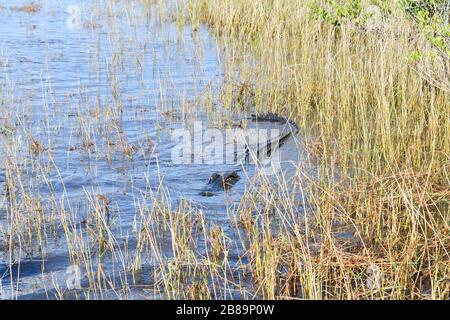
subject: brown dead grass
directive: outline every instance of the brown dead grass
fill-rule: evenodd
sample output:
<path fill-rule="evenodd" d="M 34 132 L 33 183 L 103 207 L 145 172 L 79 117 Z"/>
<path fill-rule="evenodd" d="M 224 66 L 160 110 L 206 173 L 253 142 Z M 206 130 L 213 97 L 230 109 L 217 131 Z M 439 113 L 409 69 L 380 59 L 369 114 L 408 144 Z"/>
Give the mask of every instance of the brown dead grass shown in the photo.
<path fill-rule="evenodd" d="M 39 4 L 33 1 L 29 2 L 20 6 L 15 6 L 11 8 L 11 10 L 17 12 L 21 12 L 30 14 L 34 14 L 40 12 L 42 8 L 43 7 Z M 0 9 L 1 11 L 1 6 Z"/>

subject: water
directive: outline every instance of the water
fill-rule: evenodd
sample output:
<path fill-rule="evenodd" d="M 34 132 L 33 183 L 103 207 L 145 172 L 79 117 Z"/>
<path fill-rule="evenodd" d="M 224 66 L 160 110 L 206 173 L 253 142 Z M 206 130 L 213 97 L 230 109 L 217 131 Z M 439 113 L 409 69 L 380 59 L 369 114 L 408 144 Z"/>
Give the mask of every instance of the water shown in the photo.
<path fill-rule="evenodd" d="M 151 11 L 137 2 L 98 1 L 78 3 L 81 15 L 74 27 L 70 12 L 73 1 L 40 1 L 42 7 L 35 13 L 23 12 L 19 7 L 25 3 L 21 0 L 0 1 L 0 80 L 2 101 L 0 109 L 1 139 L 0 183 L 2 195 L 0 210 L 0 241 L 6 245 L 9 222 L 7 216 L 9 201 L 5 185 L 7 165 L 16 162 L 22 187 L 20 194 L 26 193 L 44 213 L 45 222 L 50 228 L 40 251 L 35 242 L 30 249 L 16 250 L 13 258 L 6 249 L 0 255 L 0 273 L 3 297 L 25 299 L 56 298 L 59 289 L 66 286 L 71 264 L 66 235 L 61 220 L 61 207 L 69 213 L 71 225 L 87 237 L 89 232 L 85 225 L 97 195 L 106 196 L 111 216 L 111 230 L 117 247 L 132 253 L 137 244 L 136 227 L 139 222 L 139 210 L 144 203 L 151 203 L 162 186 L 170 198 L 170 206 L 176 209 L 184 198 L 201 211 L 211 223 L 221 225 L 230 238 L 237 237 L 230 225 L 227 209 L 237 205 L 255 168 L 248 164 L 240 174 L 242 179 L 227 193 L 219 192 L 215 197 L 201 197 L 201 192 L 212 173 L 236 169 L 236 164 L 174 164 L 171 152 L 178 143 L 170 138 L 175 129 L 189 127 L 196 119 L 208 128 L 212 117 L 222 112 L 216 100 L 214 114 L 199 107 L 205 92 L 217 95 L 224 75 L 221 63 L 223 51 L 204 26 L 194 31 L 188 26 L 179 29 L 174 22 L 158 23 L 159 11 Z M 143 277 L 134 288 L 123 288 L 124 278 L 130 277 L 128 262 L 133 256 L 119 254 L 101 260 L 106 275 L 120 289 L 68 297 L 79 298 L 148 298 L 155 294 L 141 288 L 152 288 L 150 270 L 157 264 L 151 253 L 142 258 Z M 289 171 L 289 163 L 303 157 L 293 138 L 283 148 L 283 167 Z M 282 128 L 280 124 L 261 124 L 269 129 Z M 30 150 L 30 141 L 36 141 L 36 155 Z M 238 251 L 231 253 L 231 259 L 238 260 Z M 97 271 L 98 261 L 94 259 L 91 268 Z M 170 258 L 172 252 L 168 246 L 165 257 Z M 20 206 L 21 212 L 35 211 Z M 87 286 L 87 279 L 83 278 L 81 284 Z"/>

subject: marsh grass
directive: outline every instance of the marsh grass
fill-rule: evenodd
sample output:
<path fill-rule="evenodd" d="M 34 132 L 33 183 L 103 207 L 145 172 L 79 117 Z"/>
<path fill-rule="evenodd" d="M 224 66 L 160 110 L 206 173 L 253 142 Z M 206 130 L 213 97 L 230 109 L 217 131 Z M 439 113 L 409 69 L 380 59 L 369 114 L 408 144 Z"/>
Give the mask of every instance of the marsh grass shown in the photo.
<path fill-rule="evenodd" d="M 39 12 L 42 8 L 41 4 L 38 2 L 32 1 L 30 2 L 22 4 L 24 5 L 16 6 L 12 7 L 11 9 L 16 12 L 21 12 L 31 14 L 35 14 Z"/>
<path fill-rule="evenodd" d="M 4 276 L 14 290 L 12 298 L 19 297 L 20 277 L 11 270 L 20 267 L 23 258 L 41 256 L 43 279 L 45 272 L 45 261 L 55 242 L 66 247 L 70 264 L 79 266 L 86 272 L 81 290 L 69 290 L 52 280 L 54 291 L 48 298 L 81 299 L 136 298 L 185 299 L 263 298 L 270 299 L 449 299 L 449 272 L 450 132 L 449 93 L 417 72 L 417 65 L 409 65 L 409 53 L 428 46 L 414 25 L 399 12 L 394 12 L 395 20 L 387 18 L 381 28 L 371 32 L 349 22 L 335 28 L 312 17 L 308 3 L 291 0 L 254 1 L 234 0 L 192 0 L 187 2 L 144 1 L 147 19 L 154 19 L 164 28 L 164 23 L 176 23 L 180 33 L 189 26 L 199 62 L 202 54 L 196 32 L 205 25 L 217 35 L 220 65 L 225 75 L 218 88 L 211 84 L 200 87 L 195 96 L 180 95 L 169 98 L 167 92 L 177 87 L 170 79 L 161 79 L 157 105 L 161 118 L 158 131 L 163 131 L 173 121 L 189 127 L 199 114 L 206 114 L 215 128 L 246 127 L 245 120 L 235 121 L 253 111 L 281 113 L 294 119 L 302 128 L 300 145 L 308 155 L 306 163 L 295 163 L 296 169 L 292 177 L 256 175 L 248 178 L 248 188 L 237 204 L 226 198 L 226 219 L 215 221 L 192 201 L 184 198 L 174 199 L 159 171 L 156 186 L 150 182 L 149 172 L 139 172 L 146 182 L 145 188 L 133 188 L 133 232 L 123 233 L 121 224 L 123 211 L 119 201 L 99 187 L 85 188 L 76 201 L 69 201 L 71 193 L 56 164 L 51 122 L 58 119 L 44 98 L 46 132 L 36 135 L 24 119 L 34 115 L 28 108 L 28 97 L 16 97 L 13 80 L 5 76 L 1 85 L 1 120 L 2 167 L 5 177 L 1 211 L 6 220 L 0 227 L 1 252 L 11 271 Z M 144 55 L 136 38 L 125 39 L 115 18 L 122 14 L 133 27 L 143 22 L 135 17 L 136 10 L 143 10 L 133 1 L 124 1 L 121 8 L 116 1 L 106 1 L 106 6 L 94 0 L 91 20 L 100 26 L 91 30 L 94 34 L 105 25 L 111 27 L 107 85 L 111 92 L 107 97 L 85 98 L 82 84 L 77 88 L 79 101 L 57 125 L 62 128 L 69 119 L 73 119 L 69 145 L 62 147 L 69 157 L 89 160 L 85 170 L 97 172 L 104 159 L 108 165 L 132 166 L 136 157 L 151 159 L 157 147 L 148 133 L 139 131 L 139 139 L 132 141 L 126 134 L 121 120 L 126 107 L 134 108 L 136 122 L 148 106 L 134 104 L 123 90 L 120 75 L 132 60 L 137 75 L 142 79 Z M 93 51 L 92 69 L 100 72 L 100 53 Z M 130 53 L 124 49 L 132 44 L 137 49 Z M 427 71 L 434 66 L 427 63 L 422 65 Z M 96 15 L 111 19 L 103 22 Z M 442 72 L 441 65 L 436 65 L 437 73 Z M 56 192 L 56 183 L 63 189 Z"/>
<path fill-rule="evenodd" d="M 284 0 L 251 2 L 238 0 L 222 1 L 193 1 L 188 4 L 189 22 L 194 25 L 207 24 L 230 47 L 232 66 L 250 88 L 244 92 L 258 111 L 283 113 L 297 121 L 310 141 L 305 146 L 321 169 L 317 180 L 298 171 L 298 185 L 310 185 L 300 194 L 286 190 L 278 199 L 260 189 L 253 197 L 244 196 L 241 203 L 252 202 L 237 211 L 249 242 L 246 252 L 249 256 L 251 273 L 259 295 L 266 298 L 299 297 L 318 299 L 346 299 L 369 298 L 392 299 L 447 299 L 449 294 L 449 233 L 450 97 L 447 89 L 449 69 L 438 62 L 422 64 L 422 68 L 442 75 L 438 77 L 423 77 L 408 59 L 413 50 L 430 50 L 429 45 L 412 22 L 395 5 L 393 14 L 382 19 L 380 28 L 370 31 L 351 22 L 335 27 L 313 17 L 307 2 Z M 373 290 L 367 287 L 370 266 L 376 266 L 382 273 L 379 286 Z M 307 198 L 303 222 L 297 221 L 298 204 L 288 201 L 291 197 Z M 272 233 L 271 220 L 278 218 L 283 222 L 277 236 Z M 260 206 L 265 209 L 258 215 L 264 217 L 255 222 L 253 211 Z M 352 236 L 342 238 L 341 228 Z"/>

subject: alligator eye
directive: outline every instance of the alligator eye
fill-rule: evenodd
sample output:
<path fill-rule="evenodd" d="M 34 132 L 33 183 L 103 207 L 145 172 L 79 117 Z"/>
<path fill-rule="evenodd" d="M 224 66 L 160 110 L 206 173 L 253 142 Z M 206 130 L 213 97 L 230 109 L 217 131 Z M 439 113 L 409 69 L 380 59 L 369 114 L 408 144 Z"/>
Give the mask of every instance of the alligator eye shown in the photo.
<path fill-rule="evenodd" d="M 210 178 L 208 184 L 214 183 L 216 181 L 220 178 L 221 178 L 221 175 L 216 173 L 214 173 Z"/>
<path fill-rule="evenodd" d="M 226 190 L 233 186 L 236 182 L 240 180 L 240 176 L 235 172 L 232 172 L 224 177 L 223 182 L 224 189 L 226 189 Z"/>

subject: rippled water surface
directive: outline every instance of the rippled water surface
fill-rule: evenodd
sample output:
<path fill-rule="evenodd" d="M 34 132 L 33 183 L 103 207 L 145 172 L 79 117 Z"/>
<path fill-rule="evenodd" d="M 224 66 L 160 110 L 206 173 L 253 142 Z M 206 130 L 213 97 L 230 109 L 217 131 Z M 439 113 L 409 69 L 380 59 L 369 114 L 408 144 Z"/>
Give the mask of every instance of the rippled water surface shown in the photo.
<path fill-rule="evenodd" d="M 70 259 L 66 231 L 60 217 L 63 208 L 67 211 L 72 227 L 86 237 L 90 230 L 85 226 L 91 208 L 100 196 L 107 199 L 110 217 L 109 224 L 117 247 L 122 249 L 120 254 L 104 257 L 102 269 L 120 290 L 94 294 L 89 298 L 131 298 L 152 297 L 150 271 L 156 259 L 150 254 L 142 258 L 143 277 L 134 288 L 122 288 L 123 279 L 130 276 L 125 266 L 137 244 L 136 233 L 140 220 L 139 212 L 144 203 L 152 203 L 154 197 L 163 187 L 171 207 L 177 208 L 182 198 L 188 200 L 206 216 L 208 220 L 221 225 L 231 238 L 236 236 L 230 226 L 226 208 L 237 204 L 246 188 L 247 176 L 252 176 L 254 168 L 250 165 L 243 169 L 240 180 L 229 193 L 220 192 L 212 198 L 199 195 L 213 172 L 232 171 L 236 164 L 175 164 L 170 154 L 177 143 L 169 135 L 176 129 L 190 126 L 195 119 L 212 127 L 213 115 L 222 112 L 216 98 L 211 103 L 216 113 L 209 113 L 198 106 L 206 95 L 216 96 L 223 79 L 222 54 L 220 47 L 204 26 L 195 31 L 186 26 L 180 28 L 169 20 L 161 23 L 158 9 L 141 5 L 139 1 L 87 1 L 79 4 L 80 20 L 73 20 L 73 1 L 40 1 L 41 7 L 32 13 L 24 7 L 24 0 L 0 1 L 0 122 L 1 126 L 0 181 L 2 200 L 0 208 L 0 240 L 5 247 L 11 222 L 8 214 L 13 192 L 6 187 L 7 167 L 17 169 L 11 179 L 16 179 L 21 198 L 27 196 L 30 208 L 23 204 L 18 205 L 20 212 L 42 210 L 48 227 L 43 237 L 45 245 L 21 245 L 11 253 L 11 248 L 2 250 L 0 256 L 0 273 L 3 296 L 9 298 L 56 298 L 59 288 L 65 286 Z M 292 141 L 282 147 L 289 151 L 286 158 L 299 159 L 298 150 Z M 90 267 L 95 271 L 99 268 L 94 259 Z M 172 251 L 168 246 L 165 254 L 169 259 Z M 277 124 L 266 124 L 269 129 Z"/>

